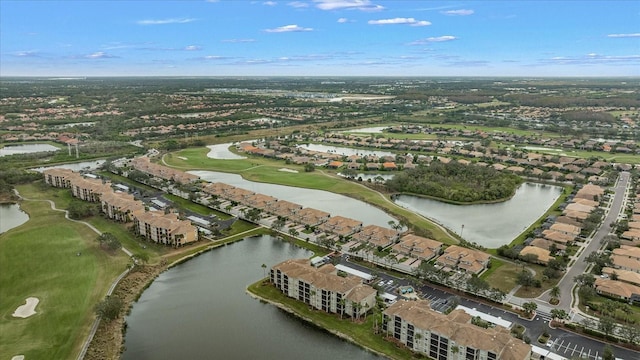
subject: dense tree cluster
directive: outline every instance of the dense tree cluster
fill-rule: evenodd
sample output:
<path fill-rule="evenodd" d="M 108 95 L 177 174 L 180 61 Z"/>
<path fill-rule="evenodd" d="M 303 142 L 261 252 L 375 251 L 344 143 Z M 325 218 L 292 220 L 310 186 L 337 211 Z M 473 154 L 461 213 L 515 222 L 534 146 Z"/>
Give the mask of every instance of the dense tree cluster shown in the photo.
<path fill-rule="evenodd" d="M 506 199 L 512 196 L 522 180 L 519 176 L 498 171 L 492 168 L 461 164 L 453 162 L 447 164 L 435 161 L 428 167 L 420 166 L 414 169 L 408 169 L 396 175 L 385 183 L 390 191 L 430 196 L 455 202 L 461 202 L 465 203 L 483 201 L 497 201 Z"/>

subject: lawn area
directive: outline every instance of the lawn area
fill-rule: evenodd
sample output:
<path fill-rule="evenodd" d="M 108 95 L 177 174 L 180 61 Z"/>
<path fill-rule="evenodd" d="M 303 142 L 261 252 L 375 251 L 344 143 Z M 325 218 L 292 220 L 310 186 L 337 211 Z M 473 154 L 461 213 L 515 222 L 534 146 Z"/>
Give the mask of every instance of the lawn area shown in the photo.
<path fill-rule="evenodd" d="M 417 229 L 422 229 L 430 231 L 434 239 L 449 244 L 457 243 L 457 240 L 438 227 L 427 219 L 419 215 L 394 204 L 387 196 L 372 190 L 357 182 L 347 180 L 338 176 L 333 172 L 325 170 L 318 170 L 311 172 L 305 172 L 301 166 L 289 165 L 282 162 L 259 157 L 240 160 L 219 160 L 206 158 L 207 149 L 203 148 L 182 150 L 170 156 L 165 156 L 164 160 L 167 164 L 184 170 L 189 169 L 205 170 L 236 173 L 241 175 L 246 180 L 327 191 L 351 197 L 374 205 L 396 217 L 405 219 Z M 279 170 L 284 167 L 300 171 L 297 173 L 283 172 Z"/>
<path fill-rule="evenodd" d="M 381 324 L 381 314 L 367 316 L 366 321 L 363 317 L 360 322 L 354 322 L 348 318 L 341 319 L 339 315 L 326 313 L 322 311 L 310 309 L 308 305 L 285 296 L 277 289 L 273 286 L 260 281 L 249 286 L 248 291 L 263 298 L 282 304 L 299 316 L 309 320 L 319 327 L 332 331 L 337 331 L 351 338 L 358 344 L 367 348 L 380 352 L 393 359 L 410 359 L 414 358 L 414 353 L 405 348 L 400 348 L 393 343 L 384 340 L 383 335 L 375 334 L 373 330 L 374 324 L 374 316 L 378 316 L 378 324 Z"/>
<path fill-rule="evenodd" d="M 21 353 L 27 359 L 64 359 L 75 358 L 88 334 L 94 315 L 93 308 L 104 296 L 111 283 L 126 267 L 130 261 L 123 252 L 109 254 L 99 248 L 95 239 L 97 234 L 84 225 L 66 220 L 63 213 L 51 210 L 48 203 L 26 201 L 21 203 L 21 208 L 31 216 L 28 222 L 0 236 L 0 287 L 3 291 L 0 301 L 0 354 L 7 358 Z M 25 319 L 11 317 L 14 310 L 32 296 L 41 300 L 35 309 L 37 314 Z M 37 186 L 19 186 L 20 193 L 28 198 L 42 197 Z M 61 208 L 66 199 L 60 196 L 61 201 L 56 205 Z"/>
<path fill-rule="evenodd" d="M 507 293 L 513 289 L 516 285 L 516 275 L 520 269 L 520 267 L 510 263 L 505 262 L 492 258 L 491 261 L 493 265 L 486 273 L 481 276 L 481 278 L 488 282 L 490 286 L 501 290 Z"/>
<path fill-rule="evenodd" d="M 123 247 L 132 252 L 138 259 L 145 259 L 148 264 L 156 264 L 159 262 L 162 255 L 167 253 L 170 248 L 137 238 L 126 226 L 131 226 L 131 223 L 127 224 L 119 223 L 103 217 L 101 216 L 96 216 L 85 220 L 93 225 L 103 233 L 111 233 L 121 242 Z"/>

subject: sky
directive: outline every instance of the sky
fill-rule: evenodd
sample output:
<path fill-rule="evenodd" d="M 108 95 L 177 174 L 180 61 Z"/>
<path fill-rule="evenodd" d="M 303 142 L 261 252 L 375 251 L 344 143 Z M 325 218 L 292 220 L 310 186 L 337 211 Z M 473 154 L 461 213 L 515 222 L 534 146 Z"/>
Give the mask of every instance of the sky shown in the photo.
<path fill-rule="evenodd" d="M 58 1 L 0 0 L 0 76 L 446 76 L 587 77 L 640 76 L 640 0 L 616 1 L 522 1 L 516 0 L 474 1 L 279 0 L 257 1 L 232 0 L 138 1 L 116 0 L 106 1 L 76 0 Z"/>

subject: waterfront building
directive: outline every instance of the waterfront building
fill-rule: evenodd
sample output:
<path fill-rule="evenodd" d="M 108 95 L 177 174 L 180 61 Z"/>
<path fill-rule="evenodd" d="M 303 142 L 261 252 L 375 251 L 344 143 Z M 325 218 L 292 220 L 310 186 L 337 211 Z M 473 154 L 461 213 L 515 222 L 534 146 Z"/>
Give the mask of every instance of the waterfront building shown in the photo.
<path fill-rule="evenodd" d="M 287 296 L 304 302 L 316 309 L 330 313 L 334 313 L 358 318 L 375 306 L 377 291 L 373 287 L 363 284 L 363 280 L 359 277 L 347 274 L 338 276 L 338 270 L 331 264 L 326 264 L 317 268 L 312 266 L 309 259 L 290 259 L 273 266 L 270 271 L 270 282 Z"/>
<path fill-rule="evenodd" d="M 459 309 L 445 315 L 432 310 L 427 300 L 410 301 L 406 300 L 399 300 L 387 308 L 383 313 L 383 331 L 413 351 L 423 354 L 437 360 L 463 360 L 467 359 L 490 360 L 527 360 L 531 358 L 531 346 L 510 335 L 510 330 L 500 326 L 486 329 L 475 325 L 471 323 L 472 316 Z"/>

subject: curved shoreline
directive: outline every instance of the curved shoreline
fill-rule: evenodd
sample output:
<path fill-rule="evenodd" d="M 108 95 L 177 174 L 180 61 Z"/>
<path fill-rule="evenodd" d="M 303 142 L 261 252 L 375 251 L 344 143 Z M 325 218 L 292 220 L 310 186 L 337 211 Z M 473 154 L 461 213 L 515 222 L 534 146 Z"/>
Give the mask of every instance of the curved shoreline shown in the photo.
<path fill-rule="evenodd" d="M 391 359 L 395 359 L 387 354 L 378 351 L 364 345 L 360 343 L 353 338 L 345 334 L 338 331 L 321 326 L 312 319 L 304 316 L 298 313 L 294 310 L 279 302 L 264 298 L 254 293 L 249 290 L 250 285 L 246 287 L 246 293 L 251 297 L 259 301 L 263 301 L 276 307 L 288 313 L 293 315 L 302 320 L 308 323 L 313 325 L 318 328 L 328 332 L 340 338 L 358 346 L 376 355 Z"/>

